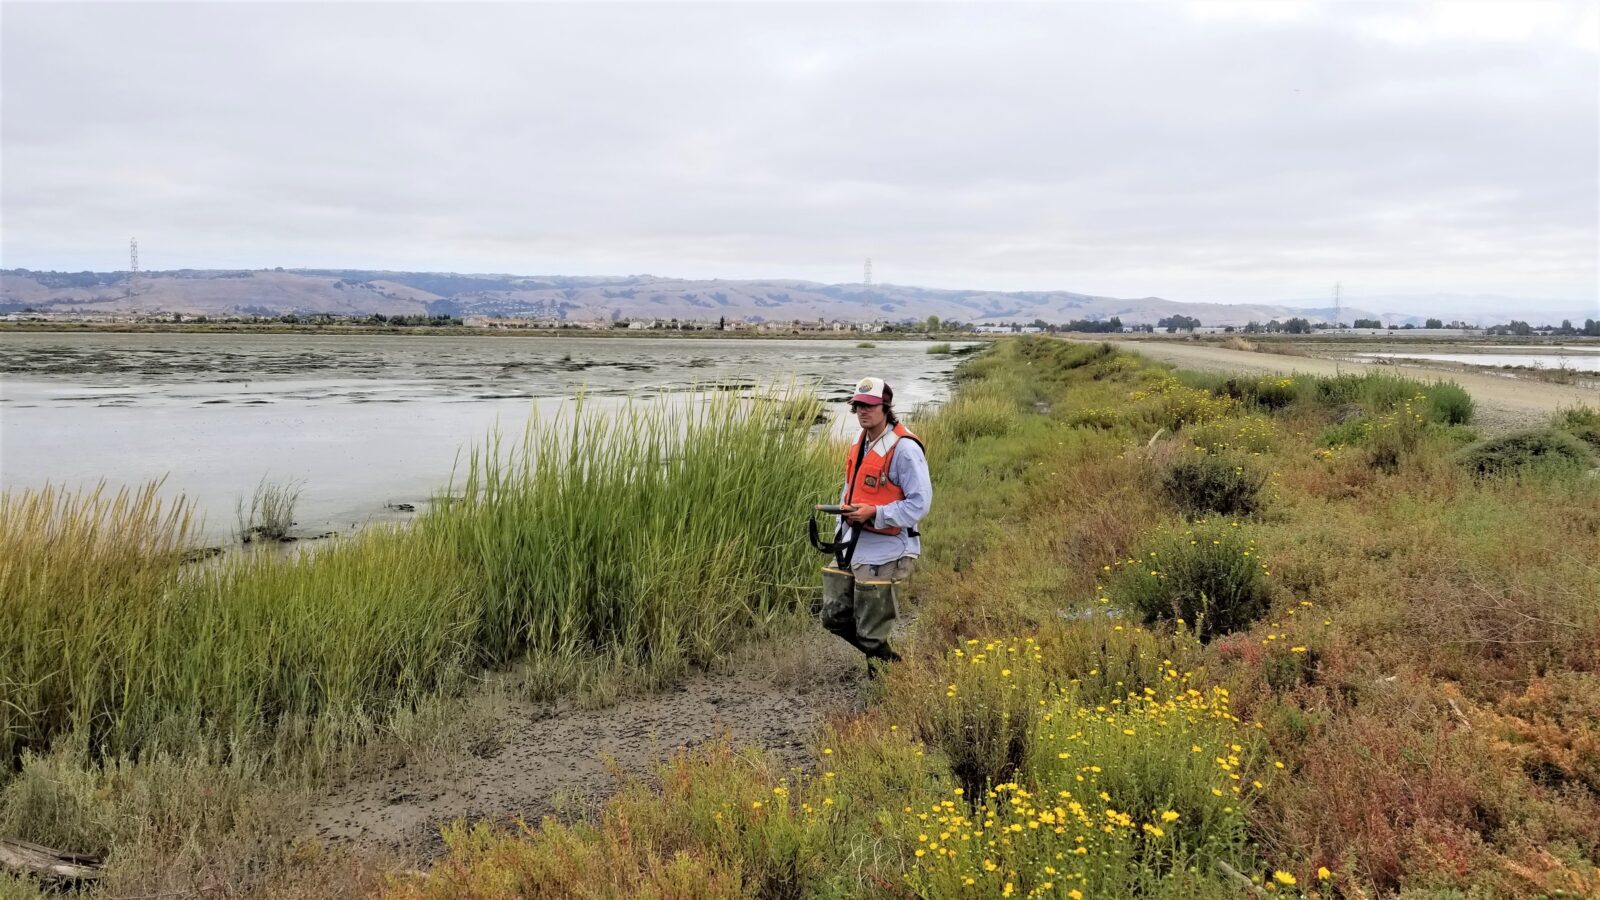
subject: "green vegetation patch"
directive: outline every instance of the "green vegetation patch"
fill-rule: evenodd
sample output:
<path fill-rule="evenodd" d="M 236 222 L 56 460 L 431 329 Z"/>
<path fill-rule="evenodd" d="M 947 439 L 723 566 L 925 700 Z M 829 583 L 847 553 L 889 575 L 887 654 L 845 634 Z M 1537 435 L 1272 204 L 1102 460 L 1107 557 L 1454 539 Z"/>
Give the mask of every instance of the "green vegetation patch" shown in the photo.
<path fill-rule="evenodd" d="M 1479 477 L 1524 473 L 1540 470 L 1579 470 L 1596 465 L 1595 453 L 1581 440 L 1568 432 L 1552 428 L 1523 431 L 1482 441 L 1462 449 L 1455 458 L 1461 465 Z"/>
<path fill-rule="evenodd" d="M 1214 516 L 1236 519 L 1252 516 L 1260 510 L 1262 503 L 1262 490 L 1267 478 L 1244 459 L 1203 453 L 1185 453 L 1163 472 L 1161 483 L 1164 494 L 1190 519 L 1202 519 Z"/>
<path fill-rule="evenodd" d="M 1573 408 L 1563 410 L 1556 415 L 1552 423 L 1555 428 L 1566 432 L 1583 441 L 1596 451 L 1600 453 L 1600 408 L 1579 405 Z"/>

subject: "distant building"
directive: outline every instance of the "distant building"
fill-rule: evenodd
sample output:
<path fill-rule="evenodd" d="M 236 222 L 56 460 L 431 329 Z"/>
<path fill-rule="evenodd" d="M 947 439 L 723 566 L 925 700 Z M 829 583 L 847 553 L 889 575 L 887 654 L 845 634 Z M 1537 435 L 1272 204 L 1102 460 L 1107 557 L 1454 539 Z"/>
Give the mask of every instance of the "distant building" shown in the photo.
<path fill-rule="evenodd" d="M 466 316 L 463 320 L 463 324 L 467 327 L 475 328 L 506 329 L 549 328 L 559 325 L 559 321 L 554 319 L 515 317 Z"/>

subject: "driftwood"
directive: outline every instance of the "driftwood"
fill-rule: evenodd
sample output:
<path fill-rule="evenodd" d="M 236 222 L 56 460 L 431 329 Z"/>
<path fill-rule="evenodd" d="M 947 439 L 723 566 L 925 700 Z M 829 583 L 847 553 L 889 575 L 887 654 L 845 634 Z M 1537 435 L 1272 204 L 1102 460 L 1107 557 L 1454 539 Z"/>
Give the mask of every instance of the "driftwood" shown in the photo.
<path fill-rule="evenodd" d="M 1267 897 L 1267 892 L 1259 885 L 1254 884 L 1250 879 L 1224 861 L 1216 859 L 1215 867 L 1218 871 L 1231 879 L 1243 890 L 1254 896 L 1263 898 Z"/>
<path fill-rule="evenodd" d="M 76 882 L 96 880 L 100 875 L 100 859 L 94 856 L 66 853 L 16 839 L 0 838 L 0 871 L 8 871 L 47 880 Z"/>

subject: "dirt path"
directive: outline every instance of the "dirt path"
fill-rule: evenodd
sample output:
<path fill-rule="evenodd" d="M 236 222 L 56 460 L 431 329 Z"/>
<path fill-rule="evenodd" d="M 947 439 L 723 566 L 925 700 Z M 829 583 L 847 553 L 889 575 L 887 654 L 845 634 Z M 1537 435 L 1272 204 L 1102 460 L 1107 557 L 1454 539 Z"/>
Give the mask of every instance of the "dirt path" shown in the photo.
<path fill-rule="evenodd" d="M 670 753 L 730 733 L 736 744 L 763 747 L 789 766 L 808 766 L 816 750 L 809 744 L 828 715 L 861 706 L 864 664 L 859 653 L 817 627 L 785 642 L 754 645 L 735 655 L 723 672 L 698 673 L 670 692 L 629 699 L 603 709 L 556 709 L 525 702 L 492 700 L 500 719 L 472 751 L 359 778 L 322 799 L 313 809 L 311 828 L 323 840 L 422 864 L 441 853 L 440 826 L 456 819 L 535 822 L 552 813 L 568 821 L 583 816 L 617 788 L 617 773 L 644 774 Z"/>
<path fill-rule="evenodd" d="M 1479 422 L 1491 430 L 1507 430 L 1546 422 L 1556 410 L 1581 404 L 1600 405 L 1600 390 L 1507 376 L 1455 371 L 1415 365 L 1362 364 L 1317 357 L 1302 357 L 1237 350 L 1193 343 L 1147 339 L 1138 341 L 1118 340 L 1120 347 L 1182 368 L 1215 371 L 1325 375 L 1374 371 L 1405 376 L 1427 382 L 1446 380 L 1459 384 L 1470 393 L 1479 407 Z"/>

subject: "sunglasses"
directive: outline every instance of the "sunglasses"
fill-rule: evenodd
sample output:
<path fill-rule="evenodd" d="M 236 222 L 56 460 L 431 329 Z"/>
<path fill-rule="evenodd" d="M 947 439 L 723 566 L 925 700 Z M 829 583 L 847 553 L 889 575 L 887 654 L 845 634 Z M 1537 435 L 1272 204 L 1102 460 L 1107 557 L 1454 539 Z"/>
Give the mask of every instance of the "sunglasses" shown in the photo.
<path fill-rule="evenodd" d="M 877 404 L 870 404 L 859 402 L 852 402 L 848 404 L 849 408 L 852 412 L 859 412 L 862 410 L 875 408 Z"/>

